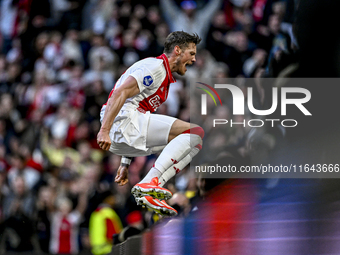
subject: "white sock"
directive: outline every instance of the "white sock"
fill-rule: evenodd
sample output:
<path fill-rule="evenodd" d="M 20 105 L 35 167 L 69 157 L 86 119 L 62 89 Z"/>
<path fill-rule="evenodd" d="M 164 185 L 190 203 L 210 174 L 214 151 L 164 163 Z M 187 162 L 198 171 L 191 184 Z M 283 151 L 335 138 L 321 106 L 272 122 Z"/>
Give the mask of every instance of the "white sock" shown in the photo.
<path fill-rule="evenodd" d="M 173 177 L 181 171 L 191 162 L 193 157 L 199 152 L 202 147 L 198 145 L 192 149 L 188 155 L 184 157 L 181 161 L 176 164 L 172 166 L 168 169 L 159 177 L 158 177 L 160 182 L 159 186 L 163 187 L 165 184 L 167 182 Z"/>
<path fill-rule="evenodd" d="M 148 173 L 143 179 L 140 183 L 150 182 L 152 178 L 156 177 L 156 175 L 159 179 L 161 175 L 168 169 L 174 165 L 180 162 L 183 158 L 189 154 L 196 145 L 201 144 L 203 135 L 201 135 L 194 133 L 187 133 L 187 132 L 179 135 L 170 141 L 165 147 L 157 159 L 154 165 Z M 192 129 L 188 130 L 189 131 Z"/>
<path fill-rule="evenodd" d="M 159 157 L 157 159 L 154 166 L 156 168 L 161 172 L 163 173 L 169 168 L 173 165 L 176 164 L 181 161 L 184 157 L 188 155 L 193 148 L 197 145 L 201 143 L 202 139 L 199 135 L 186 133 L 185 134 L 181 134 L 172 140 L 170 142 L 163 150 Z"/>
<path fill-rule="evenodd" d="M 161 178 L 159 177 L 163 174 L 159 170 L 154 167 L 152 167 L 147 174 L 139 183 L 147 183 L 151 182 L 151 179 L 155 177 Z"/>

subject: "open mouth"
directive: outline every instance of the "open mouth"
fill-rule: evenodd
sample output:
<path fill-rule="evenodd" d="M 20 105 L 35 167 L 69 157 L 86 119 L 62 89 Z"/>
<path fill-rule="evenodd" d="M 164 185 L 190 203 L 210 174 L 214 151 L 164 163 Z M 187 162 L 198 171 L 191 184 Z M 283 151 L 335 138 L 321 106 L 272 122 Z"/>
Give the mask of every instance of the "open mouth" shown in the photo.
<path fill-rule="evenodd" d="M 187 68 L 186 68 L 188 64 L 189 66 L 189 63 L 185 63 L 187 64 L 184 64 L 185 69 L 187 70 Z"/>

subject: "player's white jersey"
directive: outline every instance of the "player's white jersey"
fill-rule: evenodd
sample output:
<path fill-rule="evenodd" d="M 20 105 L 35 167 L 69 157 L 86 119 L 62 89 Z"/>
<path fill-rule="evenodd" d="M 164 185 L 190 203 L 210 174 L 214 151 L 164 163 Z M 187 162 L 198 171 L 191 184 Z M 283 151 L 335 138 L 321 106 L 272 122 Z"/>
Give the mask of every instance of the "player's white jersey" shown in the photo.
<path fill-rule="evenodd" d="M 144 112 L 148 111 L 153 112 L 167 99 L 169 87 L 170 83 L 176 82 L 172 75 L 167 57 L 163 54 L 156 58 L 148 58 L 141 60 L 137 62 L 126 70 L 123 75 L 119 78 L 111 92 L 109 96 L 110 97 L 115 89 L 122 85 L 126 79 L 130 76 L 134 77 L 137 81 L 140 93 L 131 98 L 127 99 L 124 105 L 128 106 L 132 106 L 139 110 L 140 112 Z"/>

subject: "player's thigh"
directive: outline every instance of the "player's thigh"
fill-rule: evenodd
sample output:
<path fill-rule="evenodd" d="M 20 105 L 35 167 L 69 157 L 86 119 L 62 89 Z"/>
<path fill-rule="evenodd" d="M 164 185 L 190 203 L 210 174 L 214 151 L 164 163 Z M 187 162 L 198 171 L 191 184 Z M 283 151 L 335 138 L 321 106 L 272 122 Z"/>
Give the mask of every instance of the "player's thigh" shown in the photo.
<path fill-rule="evenodd" d="M 150 154 L 153 154 L 161 152 L 166 146 L 167 145 L 163 145 L 161 146 L 157 146 L 150 148 Z"/>
<path fill-rule="evenodd" d="M 114 141 L 111 145 L 110 149 L 109 151 L 117 155 L 122 156 L 133 157 L 146 156 L 150 155 L 154 153 L 151 148 L 147 150 L 144 150 L 138 149 L 125 143 L 114 143 Z"/>
<path fill-rule="evenodd" d="M 198 127 L 198 125 L 187 122 L 177 119 L 173 124 L 170 131 L 169 136 L 168 142 L 169 140 L 169 142 L 176 137 L 186 131 L 194 127 Z"/>
<path fill-rule="evenodd" d="M 163 146 L 167 144 L 169 140 L 169 135 L 173 125 L 177 120 L 176 118 L 164 115 L 156 114 L 150 114 L 150 118 L 149 120 L 147 133 L 146 142 L 146 147 L 148 148 L 160 146 Z"/>

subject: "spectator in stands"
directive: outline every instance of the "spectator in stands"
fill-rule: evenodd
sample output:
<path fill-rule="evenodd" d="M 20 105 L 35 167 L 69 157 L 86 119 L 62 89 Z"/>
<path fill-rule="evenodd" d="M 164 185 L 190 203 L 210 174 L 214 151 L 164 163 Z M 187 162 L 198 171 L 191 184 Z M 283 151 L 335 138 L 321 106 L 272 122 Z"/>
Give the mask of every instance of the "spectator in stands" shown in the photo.
<path fill-rule="evenodd" d="M 11 156 L 11 164 L 13 166 L 9 169 L 7 178 L 8 176 L 9 183 L 11 186 L 18 182 L 16 181 L 17 177 L 18 177 L 22 178 L 25 183 L 25 187 L 29 189 L 34 189 L 32 188 L 36 185 L 40 178 L 40 174 L 37 170 L 27 166 L 24 156 L 18 154 Z"/>
<path fill-rule="evenodd" d="M 7 251 L 25 252 L 29 252 L 38 249 L 35 235 L 32 217 L 35 209 L 34 196 L 33 198 L 32 192 L 26 189 L 25 180 L 20 176 L 16 176 L 13 180 L 11 189 L 9 193 L 5 196 L 3 204 L 5 222 L 4 220 L 4 227 L 5 231 L 2 237 L 5 242 Z"/>
<path fill-rule="evenodd" d="M 223 52 L 223 61 L 227 63 L 229 67 L 230 75 L 232 77 L 236 77 L 243 74 L 243 65 L 246 60 L 252 55 L 251 49 L 249 47 L 249 41 L 247 35 L 243 31 L 239 31 L 233 32 L 233 31 L 226 34 L 225 39 L 225 43 L 226 45 Z"/>
<path fill-rule="evenodd" d="M 53 254 L 75 254 L 79 252 L 78 241 L 79 226 L 81 222 L 84 211 L 87 206 L 87 198 L 88 186 L 83 182 L 79 181 L 76 188 L 79 193 L 79 198 L 77 206 L 74 210 L 72 210 L 73 204 L 68 198 L 64 197 L 60 198 L 57 202 L 57 206 L 51 214 L 51 228 L 50 251 Z"/>
<path fill-rule="evenodd" d="M 213 16 L 220 6 L 222 2 L 221 0 L 213 0 L 208 2 L 206 6 L 199 10 L 197 10 L 197 5 L 195 1 L 185 1 L 181 2 L 181 9 L 177 6 L 173 0 L 160 0 L 161 7 L 165 18 L 170 28 L 170 32 L 177 31 L 181 31 L 181 30 L 192 33 L 196 33 L 202 38 L 202 42 L 197 46 L 201 48 L 205 45 L 205 41 L 207 33 L 209 28 L 210 22 Z"/>
<path fill-rule="evenodd" d="M 65 137 L 58 137 L 59 134 L 55 134 L 55 137 L 52 137 L 52 139 L 49 139 L 46 130 L 45 130 L 43 135 L 42 133 L 42 140 L 41 144 L 42 148 L 42 152 L 44 153 L 51 164 L 55 166 L 61 167 L 65 163 L 66 157 L 67 157 L 74 162 L 78 162 L 79 160 L 79 153 L 75 150 L 69 147 L 65 147 Z"/>
<path fill-rule="evenodd" d="M 44 50 L 43 56 L 46 61 L 53 71 L 57 69 L 61 68 L 62 65 L 64 60 L 64 57 L 61 46 L 62 38 L 62 34 L 58 31 L 52 31 L 50 35 L 50 40 L 48 44 L 46 46 Z"/>
<path fill-rule="evenodd" d="M 120 63 L 127 67 L 133 64 L 136 60 L 140 59 L 139 53 L 136 48 L 134 44 L 136 37 L 136 35 L 134 31 L 130 30 L 126 30 L 123 32 L 122 39 L 122 44 L 120 48 L 115 51 L 118 55 L 120 59 Z"/>
<path fill-rule="evenodd" d="M 73 60 L 75 63 L 83 65 L 84 64 L 84 60 L 82 50 L 79 41 L 79 31 L 78 31 L 74 29 L 71 29 L 66 32 L 66 36 L 62 42 L 61 46 L 66 60 L 67 61 Z"/>
<path fill-rule="evenodd" d="M 173 207 L 178 211 L 178 215 L 185 216 L 188 214 L 191 208 L 190 209 L 189 199 L 183 194 L 179 192 L 178 192 L 173 195 L 173 197 L 169 200 L 169 204 Z"/>
<path fill-rule="evenodd" d="M 86 1 L 78 0 L 72 0 L 68 1 L 60 1 L 62 2 L 61 15 L 59 26 L 59 29 L 63 32 L 67 31 L 69 29 L 74 29 L 78 30 L 81 28 L 82 12 L 84 6 Z"/>
<path fill-rule="evenodd" d="M 119 61 L 118 56 L 108 47 L 105 39 L 103 35 L 94 35 L 92 39 L 92 47 L 89 52 L 88 57 L 90 68 L 90 70 L 86 73 L 86 77 L 88 82 L 94 81 L 100 79 L 102 79 L 105 91 L 108 92 L 112 89 L 112 85 L 114 82 L 114 78 L 116 75 L 117 69 L 117 65 Z"/>
<path fill-rule="evenodd" d="M 246 60 L 243 65 L 243 73 L 244 73 L 246 77 L 252 77 L 256 69 L 263 66 L 265 63 L 267 55 L 266 51 L 262 49 L 256 49 L 253 53 L 251 57 Z"/>
<path fill-rule="evenodd" d="M 3 42 L 2 53 L 6 54 L 11 49 L 12 45 L 12 41 L 14 38 L 22 33 L 27 25 L 28 18 L 28 14 L 30 6 L 28 2 L 22 1 L 17 1 L 5 0 L 0 2 L 0 32 L 3 38 L 2 37 Z"/>
<path fill-rule="evenodd" d="M 224 47 L 223 39 L 225 35 L 230 29 L 230 28 L 227 24 L 225 14 L 223 11 L 220 11 L 215 14 L 213 18 L 212 23 L 207 34 L 206 45 L 206 47 L 217 61 L 222 61 L 222 57 L 220 53 L 222 52 L 225 46 Z M 197 53 L 201 54 L 201 51 Z"/>
<path fill-rule="evenodd" d="M 37 199 L 36 206 L 37 210 L 36 215 L 36 227 L 37 235 L 41 251 L 45 253 L 49 253 L 51 230 L 50 214 L 53 210 L 54 205 L 55 201 L 55 193 L 51 187 L 47 186 L 44 186 L 40 188 Z"/>

